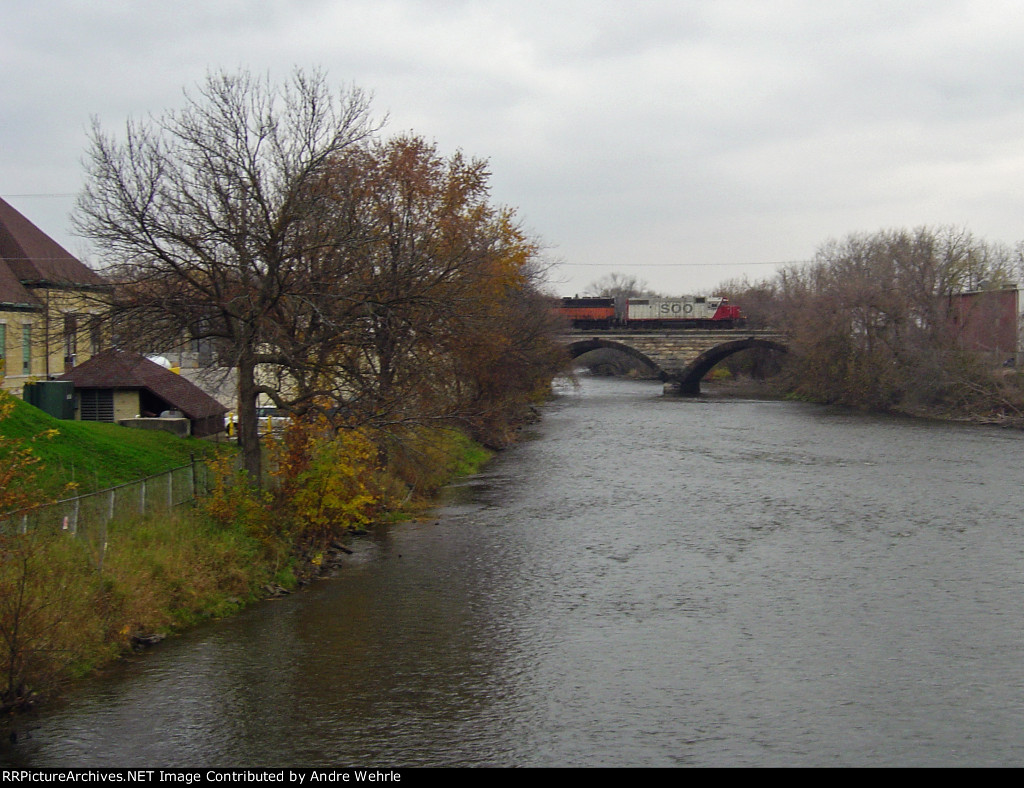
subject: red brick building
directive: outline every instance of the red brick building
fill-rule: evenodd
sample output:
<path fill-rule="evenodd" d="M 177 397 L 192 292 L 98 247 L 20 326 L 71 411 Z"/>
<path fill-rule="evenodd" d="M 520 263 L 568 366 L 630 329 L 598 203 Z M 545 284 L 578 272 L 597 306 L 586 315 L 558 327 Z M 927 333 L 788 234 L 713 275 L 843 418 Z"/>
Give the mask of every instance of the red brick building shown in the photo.
<path fill-rule="evenodd" d="M 949 297 L 950 311 L 963 348 L 989 354 L 999 363 L 1010 365 L 1024 365 L 1024 291 L 1017 287 L 964 293 Z"/>

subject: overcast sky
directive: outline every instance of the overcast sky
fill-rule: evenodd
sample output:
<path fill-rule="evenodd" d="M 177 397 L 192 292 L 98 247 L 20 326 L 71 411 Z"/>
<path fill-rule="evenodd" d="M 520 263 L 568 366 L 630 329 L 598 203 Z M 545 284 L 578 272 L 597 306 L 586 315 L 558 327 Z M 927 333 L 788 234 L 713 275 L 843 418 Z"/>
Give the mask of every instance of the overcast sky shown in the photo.
<path fill-rule="evenodd" d="M 958 225 L 984 239 L 1014 244 L 1024 236 L 1024 0 L 629 0 L 464 0 L 4 0 L 0 13 L 0 194 L 73 253 L 90 260 L 89 246 L 71 234 L 68 217 L 81 184 L 87 127 L 95 114 L 107 131 L 120 132 L 125 120 L 182 106 L 181 89 L 202 81 L 208 70 L 250 69 L 283 80 L 295 66 L 323 69 L 339 87 L 351 83 L 374 94 L 373 110 L 391 117 L 386 132 L 416 131 L 442 148 L 490 160 L 494 201 L 515 207 L 523 224 L 543 240 L 553 261 L 552 289 L 567 296 L 613 271 L 636 275 L 666 293 L 708 292 L 726 278 L 769 278 L 779 262 L 809 259 L 827 239 L 896 227 Z"/>

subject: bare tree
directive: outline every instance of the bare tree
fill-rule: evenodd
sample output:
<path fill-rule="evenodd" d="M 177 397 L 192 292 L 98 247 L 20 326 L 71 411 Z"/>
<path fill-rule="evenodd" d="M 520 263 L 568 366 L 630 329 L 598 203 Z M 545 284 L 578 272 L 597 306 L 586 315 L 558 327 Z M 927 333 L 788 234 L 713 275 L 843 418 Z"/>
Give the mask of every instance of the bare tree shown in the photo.
<path fill-rule="evenodd" d="M 654 295 L 647 282 L 633 275 L 629 275 L 613 272 L 589 284 L 585 290 L 585 294 L 590 296 L 622 298 L 639 297 L 647 295 Z"/>
<path fill-rule="evenodd" d="M 813 265 L 781 272 L 771 292 L 778 304 L 770 312 L 773 326 L 788 331 L 794 351 L 791 369 L 795 391 L 815 399 L 880 409 L 917 409 L 961 404 L 974 398 L 988 374 L 980 354 L 962 347 L 960 293 L 1002 286 L 1011 276 L 1012 252 L 976 239 L 960 228 L 919 228 L 853 235 L 821 245 Z"/>
<path fill-rule="evenodd" d="M 308 262 L 326 245 L 346 243 L 351 239 L 334 232 L 335 201 L 319 187 L 329 162 L 370 137 L 379 127 L 369 117 L 369 97 L 355 88 L 332 93 L 323 73 L 296 70 L 283 85 L 248 73 L 211 73 L 194 93 L 186 91 L 183 108 L 146 121 L 128 121 L 122 140 L 105 133 L 94 120 L 86 167 L 87 182 L 76 207 L 75 228 L 95 242 L 107 266 L 106 274 L 121 285 L 113 306 L 122 342 L 141 350 L 177 344 L 188 334 L 215 341 L 224 361 L 237 371 L 239 442 L 246 471 L 259 484 L 261 468 L 256 409 L 258 365 L 288 363 L 280 351 L 281 311 L 314 295 L 309 288 L 325 286 L 308 275 Z M 325 216 L 324 232 L 309 232 Z"/>

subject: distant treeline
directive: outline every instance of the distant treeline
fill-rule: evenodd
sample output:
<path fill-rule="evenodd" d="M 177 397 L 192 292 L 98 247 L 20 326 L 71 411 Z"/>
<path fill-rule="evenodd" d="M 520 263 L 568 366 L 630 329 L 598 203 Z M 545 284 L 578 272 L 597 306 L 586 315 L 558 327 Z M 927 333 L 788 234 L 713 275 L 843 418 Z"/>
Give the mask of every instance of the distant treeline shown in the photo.
<path fill-rule="evenodd" d="M 811 263 L 786 268 L 764 282 L 730 281 L 717 290 L 742 306 L 751 327 L 768 326 L 788 333 L 790 349 L 780 380 L 786 393 L 811 400 L 873 409 L 1024 425 L 1024 386 L 1015 347 L 1001 347 L 997 336 L 1018 336 L 1021 326 L 997 326 L 1008 317 L 989 308 L 966 312 L 960 293 L 989 292 L 1016 286 L 1021 280 L 1024 243 L 1013 248 L 981 241 L 962 228 L 920 228 L 857 234 L 824 243 Z M 988 345 L 977 338 L 990 335 Z"/>

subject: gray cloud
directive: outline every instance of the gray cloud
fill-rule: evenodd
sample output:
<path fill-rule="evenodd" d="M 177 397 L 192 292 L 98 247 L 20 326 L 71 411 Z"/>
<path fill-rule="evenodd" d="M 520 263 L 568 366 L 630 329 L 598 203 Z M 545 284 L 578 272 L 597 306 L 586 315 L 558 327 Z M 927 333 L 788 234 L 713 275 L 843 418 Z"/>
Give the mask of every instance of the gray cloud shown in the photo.
<path fill-rule="evenodd" d="M 377 112 L 390 114 L 389 132 L 414 130 L 443 147 L 490 159 L 496 200 L 516 206 L 524 223 L 543 238 L 563 265 L 556 270 L 557 289 L 569 293 L 619 267 L 670 293 L 710 288 L 727 276 L 769 276 L 774 260 L 807 259 L 826 238 L 884 227 L 960 223 L 989 240 L 1016 242 L 1021 234 L 1024 112 L 1024 16 L 1015 2 L 736 1 L 696 2 L 433 2 L 410 0 L 181 2 L 174 4 L 37 0 L 6 11 L 1 37 L 0 195 L 77 193 L 90 115 L 116 131 L 128 116 L 159 114 L 180 104 L 182 89 L 202 79 L 207 70 L 244 67 L 282 77 L 295 65 L 323 67 L 339 85 L 353 83 L 374 93 Z M 69 197 L 10 197 L 11 202 L 73 251 L 88 249 L 68 235 Z"/>

